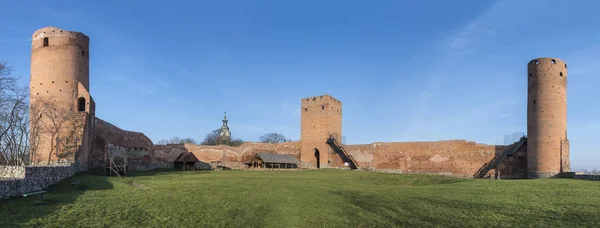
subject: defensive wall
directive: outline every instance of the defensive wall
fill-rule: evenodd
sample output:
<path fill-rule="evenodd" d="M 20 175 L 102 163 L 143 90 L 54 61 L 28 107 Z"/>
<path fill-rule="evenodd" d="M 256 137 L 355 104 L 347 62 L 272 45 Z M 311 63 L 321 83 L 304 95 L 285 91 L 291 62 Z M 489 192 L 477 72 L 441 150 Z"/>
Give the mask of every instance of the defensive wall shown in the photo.
<path fill-rule="evenodd" d="M 352 145 L 344 145 L 345 150 L 357 161 L 362 168 L 372 170 L 386 172 L 413 173 L 428 173 L 445 174 L 457 176 L 471 177 L 484 165 L 492 160 L 496 155 L 504 150 L 505 146 L 486 145 L 464 140 L 448 140 L 446 141 L 418 142 L 379 142 L 370 144 Z M 173 162 L 181 153 L 192 152 L 201 162 L 221 162 L 231 165 L 233 169 L 238 168 L 243 168 L 243 162 L 248 162 L 257 152 L 283 154 L 290 154 L 300 160 L 301 154 L 301 142 L 272 143 L 245 143 L 236 147 L 221 145 L 216 146 L 200 145 L 189 143 L 181 144 L 155 145 L 153 152 L 156 162 Z M 499 167 L 500 175 L 505 178 L 518 178 L 526 176 L 526 143 L 515 154 L 504 161 Z M 344 163 L 333 158 L 339 155 L 331 153 L 328 157 L 333 161 L 328 163 L 330 168 L 345 168 Z"/>
<path fill-rule="evenodd" d="M 156 161 L 153 156 L 153 144 L 151 140 L 142 133 L 124 130 L 99 118 L 96 118 L 94 140 L 95 141 L 92 153 L 92 160 L 90 164 L 95 167 L 100 167 L 104 165 L 107 158 L 109 149 L 116 157 L 123 157 L 125 151 L 127 151 L 128 161 L 133 164 L 144 164 L 155 163 Z"/>
<path fill-rule="evenodd" d="M 264 143 L 245 143 L 237 147 L 196 145 L 190 143 L 174 145 L 155 145 L 143 133 L 124 130 L 95 116 L 95 102 L 90 94 L 89 75 L 89 37 L 79 32 L 63 30 L 55 27 L 45 27 L 34 32 L 32 38 L 30 88 L 32 117 L 31 127 L 33 145 L 37 147 L 36 153 L 32 153 L 31 161 L 35 164 L 46 164 L 46 166 L 14 167 L 1 168 L 3 179 L 0 197 L 39 189 L 70 176 L 83 167 L 104 167 L 109 156 L 117 158 L 127 157 L 129 168 L 135 170 L 146 170 L 172 167 L 174 161 L 183 153 L 191 153 L 203 163 L 217 162 L 231 168 L 244 168 L 243 162 L 248 162 L 257 152 L 284 154 L 291 154 L 301 161 L 302 168 L 345 168 L 344 162 L 326 142 L 329 137 L 342 138 L 342 102 L 328 95 L 303 98 L 301 102 L 301 141 L 272 144 Z M 567 64 L 558 58 L 537 58 L 529 62 L 527 67 L 528 89 L 528 141 L 496 167 L 497 173 L 504 178 L 542 177 L 555 176 L 569 172 L 569 145 L 566 128 L 566 94 Z M 382 142 L 360 145 L 342 145 L 347 153 L 352 156 L 361 168 L 386 172 L 447 174 L 455 176 L 472 176 L 504 150 L 504 146 L 487 145 L 463 140 L 447 140 L 432 142 Z M 58 114 L 71 118 L 63 123 L 57 133 L 38 131 L 41 125 L 54 124 Z M 73 165 L 52 165 L 58 161 L 65 161 Z M 39 137 L 34 137 L 33 132 L 39 133 Z M 593 179 L 597 177 L 580 177 Z"/>

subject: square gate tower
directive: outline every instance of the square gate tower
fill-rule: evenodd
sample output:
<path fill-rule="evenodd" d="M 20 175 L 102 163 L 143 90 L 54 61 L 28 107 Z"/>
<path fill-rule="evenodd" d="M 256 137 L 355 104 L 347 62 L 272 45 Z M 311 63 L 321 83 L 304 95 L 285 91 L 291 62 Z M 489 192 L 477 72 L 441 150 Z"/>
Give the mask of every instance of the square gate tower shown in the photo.
<path fill-rule="evenodd" d="M 324 168 L 332 166 L 344 166 L 340 157 L 333 154 L 334 152 L 327 143 L 327 139 L 332 135 L 341 143 L 342 131 L 342 102 L 329 95 L 322 95 L 313 97 L 303 98 L 301 104 L 301 152 L 300 161 L 312 163 L 316 168 Z"/>

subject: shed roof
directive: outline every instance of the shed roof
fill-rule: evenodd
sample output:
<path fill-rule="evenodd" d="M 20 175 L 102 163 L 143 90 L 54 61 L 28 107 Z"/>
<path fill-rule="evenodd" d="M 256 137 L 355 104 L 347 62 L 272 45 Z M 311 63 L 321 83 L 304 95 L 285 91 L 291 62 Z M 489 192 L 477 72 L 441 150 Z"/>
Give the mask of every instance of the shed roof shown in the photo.
<path fill-rule="evenodd" d="M 174 161 L 175 163 L 180 162 L 199 162 L 199 161 L 196 156 L 192 153 L 188 152 L 182 152 Z"/>
<path fill-rule="evenodd" d="M 279 154 L 261 153 L 257 153 L 256 156 L 258 156 L 263 162 L 268 163 L 273 163 L 292 164 L 299 164 L 299 162 L 294 156 L 287 154 Z"/>

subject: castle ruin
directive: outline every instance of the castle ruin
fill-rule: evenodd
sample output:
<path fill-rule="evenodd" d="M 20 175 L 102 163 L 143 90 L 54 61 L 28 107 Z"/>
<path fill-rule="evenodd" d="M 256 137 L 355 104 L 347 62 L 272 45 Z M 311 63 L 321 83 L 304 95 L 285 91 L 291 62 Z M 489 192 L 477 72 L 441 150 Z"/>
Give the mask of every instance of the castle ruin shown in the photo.
<path fill-rule="evenodd" d="M 359 167 L 394 172 L 429 173 L 483 177 L 493 172 L 506 178 L 531 178 L 554 177 L 561 173 L 569 171 L 569 145 L 566 128 L 566 92 L 567 64 L 558 58 L 537 58 L 528 63 L 528 112 L 527 137 L 509 146 L 486 145 L 464 140 L 453 140 L 430 142 L 394 142 L 359 145 L 342 145 L 342 102 L 329 95 L 310 97 L 301 99 L 301 138 L 299 142 L 288 142 L 275 144 L 261 143 L 245 143 L 238 147 L 223 145 L 211 146 L 190 144 L 164 145 L 155 145 L 142 133 L 123 130 L 95 116 L 95 103 L 90 94 L 89 75 L 89 38 L 82 33 L 64 30 L 54 27 L 45 27 L 34 32 L 32 39 L 31 64 L 31 101 L 32 117 L 32 138 L 37 146 L 31 153 L 31 161 L 35 163 L 62 161 L 85 164 L 92 167 L 106 165 L 108 150 L 121 151 L 131 164 L 127 169 L 149 169 L 167 166 L 183 153 L 192 153 L 202 162 L 218 161 L 233 168 L 245 168 L 244 163 L 249 161 L 258 153 L 290 154 L 300 160 L 303 168 L 343 168 L 350 164 Z M 221 133 L 228 139 L 230 135 L 225 116 Z"/>

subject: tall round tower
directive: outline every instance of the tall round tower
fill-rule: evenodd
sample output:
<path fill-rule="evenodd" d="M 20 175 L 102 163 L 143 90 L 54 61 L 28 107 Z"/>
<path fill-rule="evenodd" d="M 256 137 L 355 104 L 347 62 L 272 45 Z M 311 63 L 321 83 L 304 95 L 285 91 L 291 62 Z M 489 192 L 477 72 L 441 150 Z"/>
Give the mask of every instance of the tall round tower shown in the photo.
<path fill-rule="evenodd" d="M 566 99 L 567 77 L 567 64 L 562 60 L 555 58 L 539 58 L 531 60 L 528 64 L 528 88 L 527 123 L 527 165 L 528 175 L 530 178 L 553 177 L 557 176 L 561 172 L 568 171 L 569 167 L 569 146 L 567 136 L 567 103 Z"/>
<path fill-rule="evenodd" d="M 59 160 L 58 151 L 63 150 L 58 145 L 62 133 L 56 133 L 59 127 L 63 132 L 69 123 L 61 124 L 57 119 L 65 119 L 70 114 L 83 111 L 93 113 L 93 101 L 89 95 L 89 37 L 79 32 L 69 31 L 53 27 L 45 27 L 34 32 L 32 37 L 30 83 L 30 97 L 32 109 L 32 142 L 37 136 L 36 149 L 36 155 L 32 155 L 33 162 Z M 38 127 L 34 129 L 34 122 L 37 118 Z M 42 112 L 46 113 L 42 118 Z"/>
<path fill-rule="evenodd" d="M 89 93 L 89 38 L 82 33 L 64 30 L 54 27 L 46 27 L 33 32 L 32 41 L 30 85 L 31 99 L 40 98 L 45 98 L 50 101 L 56 101 L 55 103 L 66 110 L 75 110 L 76 106 L 78 87 L 79 81 Z"/>

